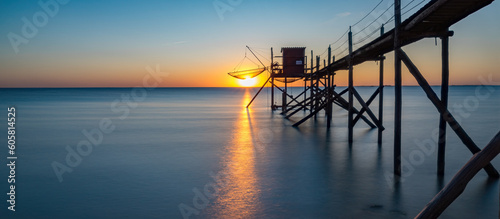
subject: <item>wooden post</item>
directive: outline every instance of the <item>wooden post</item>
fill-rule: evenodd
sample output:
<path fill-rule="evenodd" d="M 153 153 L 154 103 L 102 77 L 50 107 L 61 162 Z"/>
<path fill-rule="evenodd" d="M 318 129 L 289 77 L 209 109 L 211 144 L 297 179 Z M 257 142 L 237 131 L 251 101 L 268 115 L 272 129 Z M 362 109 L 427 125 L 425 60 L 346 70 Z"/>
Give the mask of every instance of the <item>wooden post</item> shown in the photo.
<path fill-rule="evenodd" d="M 334 91 L 335 87 L 334 78 L 335 80 L 335 72 L 331 72 L 331 81 L 332 91 Z M 335 62 L 336 59 L 335 56 L 332 56 L 332 63 Z"/>
<path fill-rule="evenodd" d="M 353 99 L 354 101 L 353 94 L 353 60 L 352 51 L 353 53 L 352 34 L 351 28 L 350 26 L 348 35 L 349 53 L 349 66 L 348 87 L 349 92 L 348 96 L 348 100 L 349 104 L 348 111 L 348 142 L 351 143 L 353 142 L 353 125 L 354 127 L 353 120 L 353 113 L 354 115 L 353 106 Z"/>
<path fill-rule="evenodd" d="M 447 110 L 448 104 L 448 99 L 449 77 L 449 36 L 447 35 L 441 38 L 442 44 L 442 73 L 441 96 L 441 101 Z M 438 175 L 444 175 L 445 167 L 445 156 L 446 134 L 446 122 L 444 119 L 444 114 L 441 114 L 440 118 L 439 129 L 438 153 Z"/>
<path fill-rule="evenodd" d="M 303 102 L 304 100 L 303 108 L 305 112 L 306 108 L 305 102 L 307 99 L 307 91 L 306 93 L 307 89 L 307 82 L 308 81 L 304 80 L 304 98 Z"/>
<path fill-rule="evenodd" d="M 379 116 L 378 118 L 382 125 L 383 122 L 383 100 L 384 76 L 384 62 L 385 58 L 384 55 L 381 55 L 380 58 L 380 62 L 379 81 Z M 382 136 L 383 130 L 379 128 L 378 131 L 378 144 L 381 145 L 382 143 Z M 382 36 L 384 33 L 384 25 L 382 24 L 380 32 Z"/>
<path fill-rule="evenodd" d="M 331 50 L 331 46 L 329 46 L 328 51 L 328 60 L 327 75 L 328 73 L 327 81 L 328 79 L 327 86 L 327 98 L 328 104 L 326 112 L 327 112 L 327 128 L 328 130 L 331 126 L 332 114 L 332 104 L 333 100 L 331 92 L 331 73 L 330 66 L 332 62 Z"/>
<path fill-rule="evenodd" d="M 313 57 L 313 50 L 311 50 L 311 56 L 310 73 L 310 98 L 314 98 L 314 92 L 313 79 L 312 74 L 313 76 L 313 62 L 314 64 Z M 310 112 L 313 112 L 314 108 L 314 101 L 311 101 L 310 104 Z"/>
<path fill-rule="evenodd" d="M 305 80 L 308 77 L 304 77 L 304 97 L 303 103 L 302 107 L 303 105 L 303 110 L 306 111 L 307 107 L 306 103 L 307 97 L 307 80 Z M 307 72 L 307 56 L 304 57 L 304 62 L 305 68 L 303 73 L 304 73 L 305 76 Z"/>
<path fill-rule="evenodd" d="M 284 81 L 284 89 L 282 97 L 282 112 L 285 112 L 287 108 L 287 93 L 288 95 L 287 90 L 287 78 L 285 74 Z"/>
<path fill-rule="evenodd" d="M 274 93 L 274 64 L 273 60 L 274 56 L 273 55 L 273 48 L 271 47 L 271 78 L 271 109 L 274 110 L 275 110 Z"/>
<path fill-rule="evenodd" d="M 401 130 L 402 108 L 402 72 L 401 59 L 399 54 L 400 42 L 401 11 L 401 0 L 395 0 L 394 6 L 395 12 L 394 44 L 395 54 L 395 114 L 394 123 L 395 121 L 394 130 L 394 174 L 400 176 L 401 176 Z"/>
<path fill-rule="evenodd" d="M 326 75 L 324 79 L 324 84 L 323 85 L 324 89 L 327 89 L 327 84 L 328 76 Z M 323 60 L 324 64 L 324 68 L 326 69 L 327 68 L 326 61 L 325 59 Z M 326 113 L 326 108 L 325 111 Z"/>
<path fill-rule="evenodd" d="M 317 76 L 315 86 L 317 92 L 316 95 L 319 95 L 319 81 L 321 80 L 319 76 Z M 316 59 L 316 75 L 319 70 L 320 66 L 320 56 L 317 56 Z M 316 111 L 319 107 L 319 97 L 317 97 L 315 103 L 315 109 Z M 317 114 L 315 114 L 314 116 L 315 120 L 317 118 Z"/>

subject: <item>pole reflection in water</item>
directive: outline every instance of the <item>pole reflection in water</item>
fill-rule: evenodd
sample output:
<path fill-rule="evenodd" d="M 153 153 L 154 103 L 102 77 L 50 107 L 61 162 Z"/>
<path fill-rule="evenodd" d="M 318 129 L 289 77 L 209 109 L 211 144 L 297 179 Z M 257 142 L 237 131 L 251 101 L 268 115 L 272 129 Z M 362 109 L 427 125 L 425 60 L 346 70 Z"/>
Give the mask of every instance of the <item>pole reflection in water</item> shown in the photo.
<path fill-rule="evenodd" d="M 258 181 L 255 169 L 255 155 L 253 135 L 249 118 L 252 114 L 250 110 L 243 107 L 235 124 L 231 139 L 226 148 L 225 154 L 222 159 L 222 170 L 223 174 L 220 174 L 223 180 L 222 186 L 219 187 L 219 191 L 214 200 L 213 205 L 209 211 L 210 216 L 218 218 L 254 218 L 259 208 L 259 204 L 260 188 L 258 188 Z M 247 89 L 241 105 L 246 105 L 252 97 Z"/>

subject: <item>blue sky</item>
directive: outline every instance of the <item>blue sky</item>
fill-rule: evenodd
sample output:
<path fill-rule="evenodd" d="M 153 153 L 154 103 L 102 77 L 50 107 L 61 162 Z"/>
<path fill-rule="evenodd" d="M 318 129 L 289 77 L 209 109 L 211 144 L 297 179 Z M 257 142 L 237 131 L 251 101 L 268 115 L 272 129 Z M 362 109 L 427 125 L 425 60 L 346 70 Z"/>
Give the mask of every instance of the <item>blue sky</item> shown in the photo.
<path fill-rule="evenodd" d="M 37 12 L 43 11 L 37 1 L 0 1 L 0 87 L 39 87 L 138 86 L 147 65 L 159 65 L 169 75 L 162 86 L 235 86 L 234 79 L 226 75 L 243 58 L 247 44 L 266 56 L 270 47 L 274 47 L 277 52 L 281 46 L 306 46 L 308 52 L 313 49 L 316 54 L 321 53 L 351 25 L 368 13 L 379 1 L 371 0 L 343 1 L 320 0 L 304 1 L 283 0 L 267 1 L 262 0 L 202 1 L 198 0 L 160 1 L 99 1 L 91 0 L 83 1 L 73 0 L 64 5 L 58 3 L 59 9 L 54 17 L 49 17 L 48 21 L 27 44 L 20 44 L 17 55 L 7 37 L 9 33 L 21 34 L 22 18 L 32 19 Z M 451 28 L 456 33 L 451 42 L 452 84 L 477 84 L 476 75 L 498 74 L 500 28 L 496 21 L 500 20 L 498 2 L 494 3 Z M 424 64 L 423 68 L 432 74 L 439 70 L 439 48 L 435 46 L 432 38 L 408 48 L 410 55 Z M 224 13 L 222 20 L 214 6 L 214 1 L 232 8 Z M 393 2 L 386 0 L 373 13 L 378 15 Z M 371 71 L 373 64 L 359 66 L 359 72 Z M 362 27 L 376 17 L 370 16 L 358 26 Z M 402 0 L 402 6 L 406 5 L 411 0 Z M 462 67 L 466 59 L 471 64 Z M 407 84 L 412 84 L 412 79 L 408 77 Z M 420 2 L 416 0 L 408 8 Z M 361 81 L 365 86 L 371 82 Z M 392 15 L 392 8 L 386 15 Z M 387 85 L 392 82 L 388 76 Z M 431 83 L 439 83 L 431 78 Z"/>

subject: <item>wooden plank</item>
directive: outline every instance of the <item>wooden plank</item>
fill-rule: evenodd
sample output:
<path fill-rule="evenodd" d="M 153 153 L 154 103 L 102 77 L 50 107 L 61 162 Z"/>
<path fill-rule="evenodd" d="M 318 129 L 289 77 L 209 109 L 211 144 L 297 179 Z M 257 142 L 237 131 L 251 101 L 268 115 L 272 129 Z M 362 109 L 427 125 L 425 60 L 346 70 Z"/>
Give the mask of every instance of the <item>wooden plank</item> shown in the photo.
<path fill-rule="evenodd" d="M 433 198 L 415 218 L 419 219 L 430 218 L 438 218 L 442 213 L 465 189 L 467 185 L 472 179 L 481 169 L 486 167 L 500 152 L 500 131 L 489 143 L 484 149 L 474 155 L 465 165 L 439 193 Z"/>

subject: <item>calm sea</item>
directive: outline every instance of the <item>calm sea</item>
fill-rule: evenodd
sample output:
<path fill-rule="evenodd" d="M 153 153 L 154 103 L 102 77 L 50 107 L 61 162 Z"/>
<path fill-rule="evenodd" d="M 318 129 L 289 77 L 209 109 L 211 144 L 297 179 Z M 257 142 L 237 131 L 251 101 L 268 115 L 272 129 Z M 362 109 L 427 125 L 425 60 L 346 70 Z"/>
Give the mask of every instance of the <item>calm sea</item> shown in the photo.
<path fill-rule="evenodd" d="M 1 218 L 183 218 L 183 213 L 190 218 L 413 218 L 470 158 L 471 154 L 449 127 L 446 156 L 446 174 L 442 179 L 436 175 L 436 159 L 435 132 L 438 125 L 438 113 L 419 87 L 404 87 L 403 126 L 403 176 L 399 183 L 393 177 L 393 111 L 394 95 L 392 87 L 385 87 L 383 144 L 377 145 L 377 131 L 360 121 L 355 128 L 355 139 L 352 145 L 347 144 L 347 111 L 334 107 L 333 129 L 326 130 L 324 113 L 296 128 L 292 127 L 293 122 L 301 119 L 307 112 L 300 112 L 287 121 L 277 112 L 271 112 L 269 90 L 264 90 L 248 111 L 245 107 L 257 89 L 227 88 L 172 88 L 147 90 L 119 89 L 0 89 L 0 121 L 4 122 L 0 131 L 4 147 L 0 152 L 0 189 L 3 193 L 0 208 Z M 455 86 L 450 88 L 450 107 L 465 129 L 479 147 L 484 147 L 500 129 L 500 87 Z M 489 178 L 482 170 L 470 183 L 462 195 L 443 213 L 442 218 L 499 218 L 499 180 Z M 6 192 L 9 192 L 7 159 L 7 108 L 11 106 L 16 106 L 16 212 L 9 211 Z M 366 99 L 374 92 L 374 87 L 361 87 L 357 89 Z M 378 100 L 371 104 L 378 115 Z M 500 168 L 500 158 L 492 162 L 496 168 Z M 301 89 L 293 88 L 292 95 L 298 95 Z"/>

